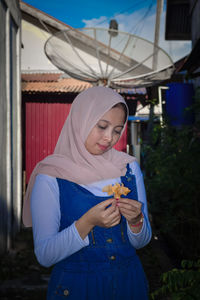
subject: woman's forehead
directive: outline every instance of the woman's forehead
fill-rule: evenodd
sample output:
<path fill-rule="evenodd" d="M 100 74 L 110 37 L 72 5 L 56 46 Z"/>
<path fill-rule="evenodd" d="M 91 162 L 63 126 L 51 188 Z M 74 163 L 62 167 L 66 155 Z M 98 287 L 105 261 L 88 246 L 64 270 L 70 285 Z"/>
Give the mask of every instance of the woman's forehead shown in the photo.
<path fill-rule="evenodd" d="M 118 122 L 123 125 L 125 121 L 125 112 L 123 108 L 124 107 L 119 106 L 115 106 L 113 107 L 106 112 L 105 114 L 100 117 L 99 121 L 114 121 Z"/>

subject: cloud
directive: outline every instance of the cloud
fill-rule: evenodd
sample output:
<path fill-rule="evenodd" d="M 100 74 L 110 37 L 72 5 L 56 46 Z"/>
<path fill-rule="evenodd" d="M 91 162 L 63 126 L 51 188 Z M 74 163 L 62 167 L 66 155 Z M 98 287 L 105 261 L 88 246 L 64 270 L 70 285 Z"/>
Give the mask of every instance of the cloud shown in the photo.
<path fill-rule="evenodd" d="M 83 19 L 82 22 L 86 25 L 83 27 L 101 27 L 106 28 L 104 27 L 108 28 L 109 27 L 108 23 L 109 25 L 109 20 L 108 22 L 107 17 L 103 16 L 99 17 L 101 18 L 95 18 L 88 20 Z M 102 23 L 102 27 L 101 25 Z"/>
<path fill-rule="evenodd" d="M 137 35 L 152 42 L 154 41 L 155 23 L 156 15 L 156 5 L 155 5 L 151 7 L 150 6 L 147 14 L 147 8 L 141 9 L 129 14 L 127 13 L 116 15 L 114 15 L 110 18 L 105 17 L 107 16 L 102 16 L 99 18 L 95 18 L 88 20 L 82 20 L 86 27 L 94 27 L 109 28 L 109 23 L 111 19 L 116 19 L 118 23 L 118 27 L 119 31 L 122 31 Z M 189 54 L 191 50 L 191 41 L 165 41 L 165 9 L 161 16 L 159 46 L 168 53 L 174 62 Z"/>

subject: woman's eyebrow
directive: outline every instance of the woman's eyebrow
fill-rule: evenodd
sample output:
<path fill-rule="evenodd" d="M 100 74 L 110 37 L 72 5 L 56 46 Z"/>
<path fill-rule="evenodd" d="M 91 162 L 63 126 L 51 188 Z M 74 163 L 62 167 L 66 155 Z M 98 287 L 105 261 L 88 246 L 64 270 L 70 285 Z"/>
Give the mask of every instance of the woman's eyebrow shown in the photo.
<path fill-rule="evenodd" d="M 99 122 L 101 122 L 102 121 L 107 123 L 108 124 L 112 124 L 107 120 L 100 119 Z M 124 125 L 118 125 L 114 127 L 122 127 L 123 129 Z"/>
<path fill-rule="evenodd" d="M 111 123 L 110 122 L 106 120 L 100 119 L 99 122 L 102 121 L 107 123 Z"/>

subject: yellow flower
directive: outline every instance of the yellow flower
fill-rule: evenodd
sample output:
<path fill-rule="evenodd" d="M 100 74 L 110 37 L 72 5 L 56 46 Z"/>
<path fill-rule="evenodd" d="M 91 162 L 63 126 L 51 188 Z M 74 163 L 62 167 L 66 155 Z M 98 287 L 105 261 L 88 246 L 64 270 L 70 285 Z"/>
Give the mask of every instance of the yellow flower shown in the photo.
<path fill-rule="evenodd" d="M 105 192 L 109 195 L 114 195 L 115 200 L 116 199 L 121 197 L 121 195 L 125 195 L 126 196 L 130 191 L 131 190 L 126 187 L 125 188 L 123 183 L 121 184 L 117 183 L 114 185 L 108 185 L 103 188 L 102 191 Z"/>

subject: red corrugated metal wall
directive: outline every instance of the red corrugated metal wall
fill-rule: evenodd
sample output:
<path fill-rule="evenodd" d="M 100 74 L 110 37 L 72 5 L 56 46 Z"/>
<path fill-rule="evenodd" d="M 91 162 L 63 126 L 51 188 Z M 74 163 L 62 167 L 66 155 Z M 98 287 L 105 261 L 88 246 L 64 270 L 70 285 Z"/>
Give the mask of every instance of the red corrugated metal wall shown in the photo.
<path fill-rule="evenodd" d="M 37 163 L 48 155 L 53 153 L 57 140 L 65 120 L 70 110 L 71 104 L 61 103 L 26 103 L 26 151 L 25 153 L 26 157 L 25 161 L 26 165 L 26 182 L 28 182 L 31 173 L 33 169 Z"/>
<path fill-rule="evenodd" d="M 28 183 L 31 173 L 33 169 L 37 163 L 48 155 L 52 154 L 54 150 L 56 143 L 65 120 L 69 113 L 70 108 L 72 104 L 64 103 L 38 103 L 26 102 L 26 130 L 25 139 L 26 149 L 25 153 L 26 177 L 26 183 Z M 122 151 L 126 151 L 127 137 L 127 128 L 120 140 L 115 147 L 118 150 Z"/>

